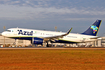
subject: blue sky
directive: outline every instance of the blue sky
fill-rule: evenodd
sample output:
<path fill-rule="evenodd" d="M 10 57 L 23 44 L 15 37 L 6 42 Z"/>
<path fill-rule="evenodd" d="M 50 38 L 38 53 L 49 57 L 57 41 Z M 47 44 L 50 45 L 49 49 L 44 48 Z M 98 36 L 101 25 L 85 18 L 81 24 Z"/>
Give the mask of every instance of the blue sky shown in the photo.
<path fill-rule="evenodd" d="M 0 0 L 0 32 L 4 31 L 3 30 L 3 26 L 6 26 L 6 29 L 16 27 L 25 28 L 38 29 L 42 29 L 54 31 L 54 27 L 57 26 L 57 30 L 59 31 L 63 31 L 65 32 L 72 27 L 73 27 L 72 33 L 81 33 L 85 31 L 90 25 L 98 19 L 101 19 L 102 21 L 101 27 L 99 31 L 98 36 L 103 36 L 105 34 L 104 30 L 105 22 L 105 0 Z"/>

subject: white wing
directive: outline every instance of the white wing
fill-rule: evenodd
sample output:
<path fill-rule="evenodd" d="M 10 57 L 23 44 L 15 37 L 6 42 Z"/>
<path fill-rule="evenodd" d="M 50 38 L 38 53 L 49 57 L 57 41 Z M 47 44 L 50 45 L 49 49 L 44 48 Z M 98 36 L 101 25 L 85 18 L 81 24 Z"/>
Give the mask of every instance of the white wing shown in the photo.
<path fill-rule="evenodd" d="M 55 40 L 61 38 L 62 38 L 67 35 L 71 32 L 72 28 L 68 30 L 67 33 L 61 35 L 48 37 L 44 37 L 43 39 L 44 41 Z"/>

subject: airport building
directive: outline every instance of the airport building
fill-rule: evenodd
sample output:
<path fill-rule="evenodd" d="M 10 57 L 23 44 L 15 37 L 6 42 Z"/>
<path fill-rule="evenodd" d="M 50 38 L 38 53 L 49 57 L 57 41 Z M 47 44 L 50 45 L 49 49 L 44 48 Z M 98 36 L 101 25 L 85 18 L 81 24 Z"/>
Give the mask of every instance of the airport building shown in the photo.
<path fill-rule="evenodd" d="M 9 38 L 8 38 L 1 36 L 0 37 L 0 46 L 4 45 L 4 44 L 9 47 L 10 45 L 10 47 L 15 46 L 22 46 L 20 47 L 24 46 L 22 47 L 27 46 L 28 46 L 32 43 L 28 40 L 18 40 L 17 38 L 17 40 Z"/>
<path fill-rule="evenodd" d="M 51 45 L 60 46 L 65 47 L 63 46 L 68 47 L 105 47 L 105 37 L 100 37 L 102 38 L 96 39 L 96 41 L 84 43 L 72 44 L 56 43 L 54 43 Z M 0 46 L 3 46 L 4 44 L 9 47 L 16 46 L 18 46 L 22 47 L 29 46 L 31 45 L 31 41 L 27 40 L 21 40 L 17 39 L 17 40 L 9 38 L 8 38 L 1 36 L 0 37 Z"/>

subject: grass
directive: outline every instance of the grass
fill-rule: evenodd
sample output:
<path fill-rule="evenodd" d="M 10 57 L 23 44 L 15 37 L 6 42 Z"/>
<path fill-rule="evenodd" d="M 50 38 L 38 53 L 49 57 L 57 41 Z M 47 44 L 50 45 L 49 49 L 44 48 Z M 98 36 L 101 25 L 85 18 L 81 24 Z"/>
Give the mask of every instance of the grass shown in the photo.
<path fill-rule="evenodd" d="M 42 50 L 38 50 L 32 49 L 34 50 L 30 49 L 28 50 L 18 49 L 19 50 L 14 49 L 8 50 L 5 49 L 3 50 L 4 49 L 0 50 L 0 70 L 105 70 L 105 50 L 47 50 L 49 49 L 45 50 L 46 49 Z"/>

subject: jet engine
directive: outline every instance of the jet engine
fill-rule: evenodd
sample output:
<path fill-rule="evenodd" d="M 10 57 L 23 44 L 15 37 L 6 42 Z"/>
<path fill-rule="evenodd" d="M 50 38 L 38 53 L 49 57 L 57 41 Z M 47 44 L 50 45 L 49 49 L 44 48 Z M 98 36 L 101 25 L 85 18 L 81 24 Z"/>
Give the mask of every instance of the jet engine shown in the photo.
<path fill-rule="evenodd" d="M 32 44 L 41 44 L 42 46 L 43 42 L 43 39 L 39 38 L 33 38 L 32 40 Z"/>

